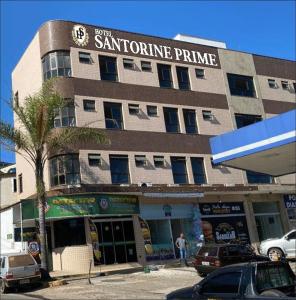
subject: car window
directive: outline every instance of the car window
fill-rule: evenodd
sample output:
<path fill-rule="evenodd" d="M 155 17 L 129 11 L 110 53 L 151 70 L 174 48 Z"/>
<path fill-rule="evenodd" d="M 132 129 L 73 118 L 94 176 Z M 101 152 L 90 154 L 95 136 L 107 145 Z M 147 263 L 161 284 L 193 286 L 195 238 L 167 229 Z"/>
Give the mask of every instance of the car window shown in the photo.
<path fill-rule="evenodd" d="M 237 246 L 229 246 L 228 249 L 228 255 L 231 256 L 239 256 L 240 254 L 239 247 Z"/>
<path fill-rule="evenodd" d="M 268 289 L 275 289 L 286 286 L 290 286 L 294 284 L 294 279 L 295 277 L 290 269 L 285 265 L 278 264 L 276 265 L 260 265 L 257 267 L 256 280 L 256 286 L 258 293 L 260 293 L 265 290 Z"/>
<path fill-rule="evenodd" d="M 18 255 L 16 256 L 10 256 L 9 259 L 9 266 L 10 268 L 17 267 L 26 266 L 35 265 L 35 261 L 33 259 L 30 255 Z"/>
<path fill-rule="evenodd" d="M 295 231 L 291 233 L 287 236 L 288 238 L 289 239 L 296 239 L 296 231 Z"/>
<path fill-rule="evenodd" d="M 218 248 L 216 247 L 203 247 L 199 250 L 198 255 L 205 256 L 217 256 L 217 252 Z"/>
<path fill-rule="evenodd" d="M 216 293 L 238 294 L 239 292 L 240 283 L 242 274 L 241 272 L 228 272 L 230 273 L 226 273 L 218 275 L 209 279 L 202 285 L 201 290 L 201 294 Z"/>

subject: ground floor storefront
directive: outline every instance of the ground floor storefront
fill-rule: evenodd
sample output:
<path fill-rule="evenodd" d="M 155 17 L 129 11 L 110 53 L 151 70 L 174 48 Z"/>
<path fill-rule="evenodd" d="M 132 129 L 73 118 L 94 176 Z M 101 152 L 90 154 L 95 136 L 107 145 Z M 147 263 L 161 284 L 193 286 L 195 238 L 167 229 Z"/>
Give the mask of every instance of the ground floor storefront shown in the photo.
<path fill-rule="evenodd" d="M 162 195 L 82 194 L 58 196 L 47 198 L 46 219 L 47 242 L 49 250 L 49 262 L 53 270 L 63 271 L 87 272 L 90 266 L 128 263 L 137 262 L 143 265 L 153 262 L 179 258 L 179 252 L 175 244 L 177 237 L 183 232 L 188 242 L 187 256 L 194 255 L 198 246 L 203 243 L 218 243 L 239 242 L 250 243 L 255 247 L 264 239 L 280 236 L 290 230 L 291 226 L 283 194 L 226 194 L 179 193 Z M 38 256 L 38 212 L 36 203 L 32 200 L 23 200 L 18 215 L 19 220 L 14 220 L 14 240 L 26 243 L 28 250 Z"/>

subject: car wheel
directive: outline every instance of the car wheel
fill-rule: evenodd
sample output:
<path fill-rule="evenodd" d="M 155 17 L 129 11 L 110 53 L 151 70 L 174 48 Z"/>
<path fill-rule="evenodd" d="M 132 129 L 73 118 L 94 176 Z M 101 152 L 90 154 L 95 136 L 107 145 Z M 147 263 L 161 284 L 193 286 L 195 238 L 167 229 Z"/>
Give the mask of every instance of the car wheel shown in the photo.
<path fill-rule="evenodd" d="M 3 294 L 7 293 L 8 289 L 8 287 L 6 285 L 4 280 L 0 279 L 0 290 L 1 294 Z"/>
<path fill-rule="evenodd" d="M 268 250 L 268 256 L 272 262 L 273 261 L 280 260 L 284 255 L 283 256 L 283 251 L 281 249 L 277 248 L 272 248 Z M 278 259 L 275 258 L 277 257 Z"/>
<path fill-rule="evenodd" d="M 260 296 L 287 296 L 282 292 L 281 291 L 274 289 L 270 289 L 272 290 L 267 290 L 261 293 Z"/>

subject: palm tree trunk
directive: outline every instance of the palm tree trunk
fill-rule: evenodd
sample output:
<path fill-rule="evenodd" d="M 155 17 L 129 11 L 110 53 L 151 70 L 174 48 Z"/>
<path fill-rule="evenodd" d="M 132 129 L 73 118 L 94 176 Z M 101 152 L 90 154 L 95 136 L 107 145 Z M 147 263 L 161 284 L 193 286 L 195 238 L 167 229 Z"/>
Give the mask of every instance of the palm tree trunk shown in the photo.
<path fill-rule="evenodd" d="M 41 268 L 48 273 L 47 255 L 46 232 L 45 213 L 46 196 L 45 198 L 45 188 L 43 174 L 43 166 L 41 158 L 41 157 L 42 156 L 37 154 L 36 165 L 35 173 L 37 197 L 39 210 L 39 237 L 40 241 L 41 263 Z"/>

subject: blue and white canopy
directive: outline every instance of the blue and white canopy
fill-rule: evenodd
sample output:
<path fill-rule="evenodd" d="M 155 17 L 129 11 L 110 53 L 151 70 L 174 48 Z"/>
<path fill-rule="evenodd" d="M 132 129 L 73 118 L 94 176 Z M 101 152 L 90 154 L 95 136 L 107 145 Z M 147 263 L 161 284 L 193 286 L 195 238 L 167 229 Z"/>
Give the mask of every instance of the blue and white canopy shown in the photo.
<path fill-rule="evenodd" d="M 216 137 L 210 138 L 210 143 L 212 154 L 214 164 L 221 164 L 232 167 L 247 170 L 278 176 L 287 174 L 296 173 L 296 168 L 295 159 L 296 153 L 296 110 L 293 110 L 265 120 Z"/>

